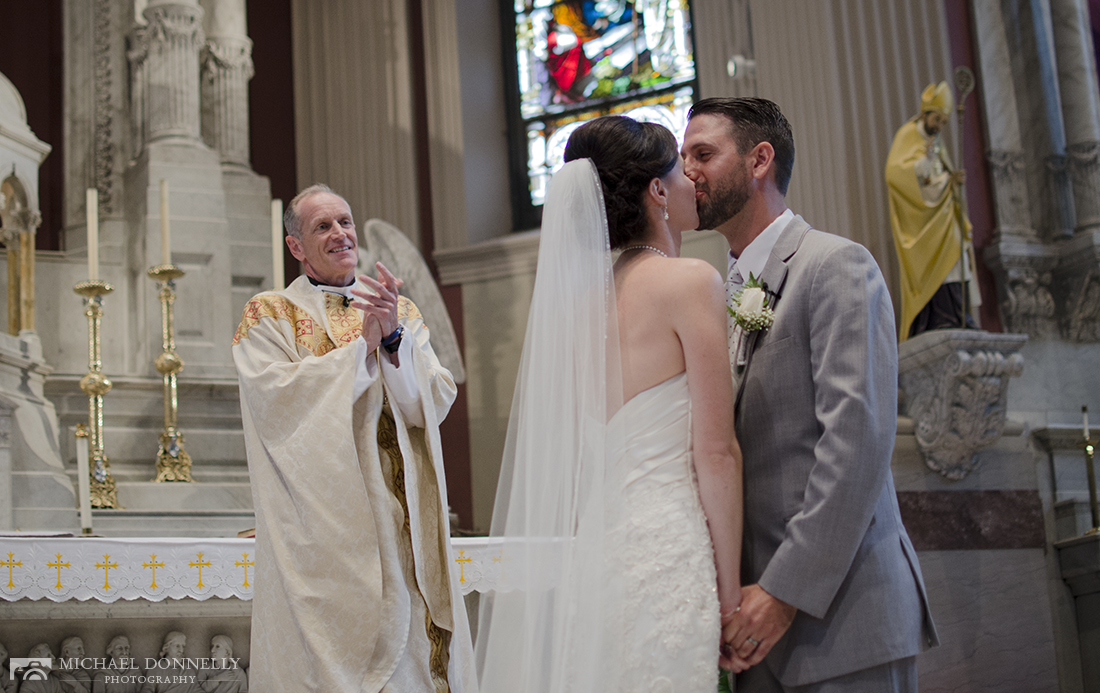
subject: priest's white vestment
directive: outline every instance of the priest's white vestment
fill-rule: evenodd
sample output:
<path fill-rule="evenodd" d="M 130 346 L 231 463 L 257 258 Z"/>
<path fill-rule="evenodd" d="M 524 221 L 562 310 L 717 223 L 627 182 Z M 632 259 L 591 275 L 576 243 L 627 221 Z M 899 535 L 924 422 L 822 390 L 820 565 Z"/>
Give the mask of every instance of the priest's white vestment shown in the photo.
<path fill-rule="evenodd" d="M 285 290 L 258 294 L 247 303 L 232 349 L 239 375 L 243 422 L 256 519 L 256 573 L 251 636 L 250 689 L 268 693 L 427 692 L 473 693 L 476 689 L 468 622 L 450 548 L 445 481 L 438 426 L 457 393 L 451 374 L 440 365 L 428 341 L 428 331 L 414 303 L 401 296 L 398 306 L 398 321 L 405 328 L 396 369 L 381 350 L 369 354 L 362 334 L 362 312 L 346 305 L 346 288 L 317 287 L 303 274 Z"/>

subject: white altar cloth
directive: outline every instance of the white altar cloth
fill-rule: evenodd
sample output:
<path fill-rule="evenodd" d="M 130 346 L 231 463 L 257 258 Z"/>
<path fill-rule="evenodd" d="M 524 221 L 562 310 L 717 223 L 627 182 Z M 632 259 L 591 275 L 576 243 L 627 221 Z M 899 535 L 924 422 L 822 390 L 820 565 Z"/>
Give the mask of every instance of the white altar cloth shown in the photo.
<path fill-rule="evenodd" d="M 254 539 L 180 538 L 113 538 L 58 536 L 7 536 L 0 536 L 0 599 L 7 601 L 48 599 L 57 602 L 72 600 L 114 602 L 120 599 L 157 601 L 189 598 L 204 600 L 214 597 L 251 600 L 256 577 Z M 492 591 L 506 560 L 500 548 L 500 539 L 481 537 L 451 538 L 463 593 Z"/>

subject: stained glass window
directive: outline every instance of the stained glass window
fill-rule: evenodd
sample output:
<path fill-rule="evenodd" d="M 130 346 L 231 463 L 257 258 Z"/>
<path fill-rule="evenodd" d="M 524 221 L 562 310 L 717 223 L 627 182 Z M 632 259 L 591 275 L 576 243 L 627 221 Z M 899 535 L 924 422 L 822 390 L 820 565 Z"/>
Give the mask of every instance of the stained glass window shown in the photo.
<path fill-rule="evenodd" d="M 536 227 L 551 175 L 562 165 L 565 144 L 571 132 L 589 119 L 606 114 L 624 114 L 639 120 L 660 122 L 681 138 L 696 90 L 690 6 L 687 0 L 503 0 L 507 40 L 514 39 L 516 60 L 509 77 L 513 112 L 510 118 L 514 215 L 518 228 Z"/>

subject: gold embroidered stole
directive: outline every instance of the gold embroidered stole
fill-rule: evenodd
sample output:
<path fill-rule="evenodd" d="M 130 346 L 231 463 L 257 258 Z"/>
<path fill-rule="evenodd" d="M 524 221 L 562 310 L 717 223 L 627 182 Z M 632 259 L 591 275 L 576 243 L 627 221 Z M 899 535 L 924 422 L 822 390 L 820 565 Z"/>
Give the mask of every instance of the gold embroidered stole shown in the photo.
<path fill-rule="evenodd" d="M 410 533 L 410 516 L 407 501 L 403 458 L 398 441 L 396 425 L 390 410 L 388 399 L 384 399 L 382 414 L 379 421 L 377 441 L 380 449 L 386 453 L 390 460 L 390 488 L 402 507 L 404 515 L 404 532 Z M 430 670 L 436 693 L 448 693 L 447 671 L 449 662 L 449 648 L 451 633 L 432 622 L 430 611 L 426 610 L 426 621 L 425 625 L 431 646 Z"/>

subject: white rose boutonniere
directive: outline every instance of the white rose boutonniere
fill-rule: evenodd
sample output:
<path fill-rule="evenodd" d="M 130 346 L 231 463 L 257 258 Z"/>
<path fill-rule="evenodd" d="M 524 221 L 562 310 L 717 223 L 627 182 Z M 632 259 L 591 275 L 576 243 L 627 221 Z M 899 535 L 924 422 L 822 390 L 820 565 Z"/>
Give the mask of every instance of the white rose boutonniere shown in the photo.
<path fill-rule="evenodd" d="M 727 306 L 727 310 L 741 328 L 747 332 L 755 331 L 769 327 L 774 323 L 774 312 L 769 306 L 770 302 L 764 287 L 759 280 L 750 273 L 749 279 L 738 293 L 734 295 L 733 300 L 736 306 L 736 310 Z"/>

